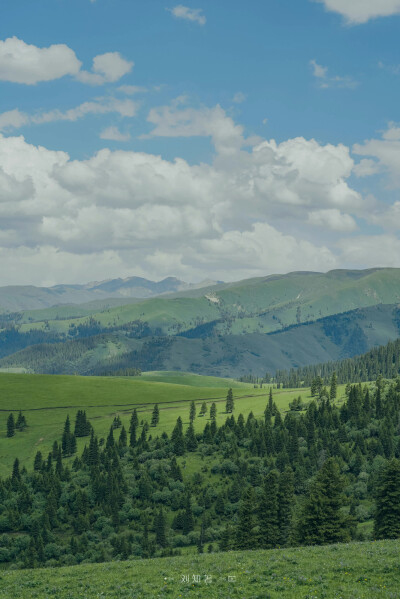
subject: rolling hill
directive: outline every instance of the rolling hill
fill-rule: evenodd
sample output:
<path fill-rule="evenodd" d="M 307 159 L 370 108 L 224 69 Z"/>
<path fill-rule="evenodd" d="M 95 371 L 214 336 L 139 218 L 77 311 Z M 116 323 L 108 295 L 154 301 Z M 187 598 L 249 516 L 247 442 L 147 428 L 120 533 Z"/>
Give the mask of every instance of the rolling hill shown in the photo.
<path fill-rule="evenodd" d="M 257 374 L 355 356 L 399 336 L 400 269 L 382 269 L 359 271 L 338 270 L 325 273 L 300 272 L 222 284 L 117 306 L 94 303 L 77 306 L 60 306 L 38 310 L 25 311 L 3 317 L 0 334 L 0 368 L 25 368 L 33 372 L 97 374 L 135 367 L 145 370 L 179 370 L 219 376 L 238 376 L 251 372 Z"/>

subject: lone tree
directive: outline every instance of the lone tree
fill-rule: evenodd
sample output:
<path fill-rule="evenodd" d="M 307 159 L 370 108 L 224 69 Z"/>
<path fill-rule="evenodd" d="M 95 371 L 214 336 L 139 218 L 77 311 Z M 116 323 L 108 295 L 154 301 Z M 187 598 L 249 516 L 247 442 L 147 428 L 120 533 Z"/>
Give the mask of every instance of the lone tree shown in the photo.
<path fill-rule="evenodd" d="M 158 404 L 155 404 L 154 407 L 152 414 L 151 422 L 151 426 L 156 427 L 159 422 L 159 409 Z"/>
<path fill-rule="evenodd" d="M 192 400 L 190 406 L 190 410 L 189 419 L 192 424 L 196 416 L 196 408 L 194 400 L 193 402 Z"/>
<path fill-rule="evenodd" d="M 7 437 L 13 437 L 15 433 L 15 423 L 13 413 L 10 413 L 10 414 L 7 420 Z"/>
<path fill-rule="evenodd" d="M 391 539 L 400 537 L 400 459 L 391 459 L 387 463 L 382 472 L 377 486 L 376 501 L 376 509 L 374 521 L 374 535 L 376 539 L 393 538 Z"/>
<path fill-rule="evenodd" d="M 234 409 L 234 404 L 232 387 L 228 391 L 226 399 L 226 412 L 228 413 L 232 413 Z"/>

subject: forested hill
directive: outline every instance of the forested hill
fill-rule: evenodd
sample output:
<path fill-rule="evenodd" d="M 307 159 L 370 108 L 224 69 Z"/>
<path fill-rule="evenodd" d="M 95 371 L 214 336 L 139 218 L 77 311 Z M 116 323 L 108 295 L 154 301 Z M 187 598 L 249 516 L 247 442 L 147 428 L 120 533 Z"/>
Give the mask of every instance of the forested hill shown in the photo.
<path fill-rule="evenodd" d="M 277 371 L 275 381 L 285 387 L 291 387 L 310 386 L 313 380 L 319 376 L 327 383 L 335 371 L 339 383 L 361 382 L 374 380 L 381 376 L 388 379 L 397 377 L 400 373 L 400 339 L 397 340 L 371 350 L 362 355 L 334 362 L 330 362 L 308 366 L 288 371 Z M 243 377 L 243 380 L 250 380 L 251 377 Z"/>
<path fill-rule="evenodd" d="M 219 376 L 263 375 L 267 371 L 272 372 L 348 358 L 361 354 L 374 347 L 395 340 L 400 334 L 400 269 L 373 269 L 362 271 L 332 271 L 328 273 L 290 273 L 191 290 L 176 294 L 112 307 L 96 302 L 79 306 L 59 306 L 42 310 L 33 310 L 0 315 L 0 368 L 22 368 L 33 372 L 99 374 L 135 368 L 146 370 L 179 370 Z"/>

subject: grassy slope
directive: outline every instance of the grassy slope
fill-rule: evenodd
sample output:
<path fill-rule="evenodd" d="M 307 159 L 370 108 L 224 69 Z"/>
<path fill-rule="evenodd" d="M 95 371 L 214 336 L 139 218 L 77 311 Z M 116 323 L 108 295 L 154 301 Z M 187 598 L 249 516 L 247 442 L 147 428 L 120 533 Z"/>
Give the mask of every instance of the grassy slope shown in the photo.
<path fill-rule="evenodd" d="M 92 313 L 105 327 L 122 325 L 137 319 L 145 320 L 155 327 L 161 327 L 165 334 L 171 334 L 194 327 L 200 319 L 208 322 L 228 315 L 234 319 L 233 323 L 228 324 L 229 330 L 234 333 L 260 331 L 267 332 L 297 323 L 299 317 L 303 323 L 329 315 L 365 306 L 370 306 L 382 303 L 397 303 L 400 299 L 400 269 L 379 269 L 367 271 L 333 271 L 327 274 L 315 273 L 295 273 L 248 280 L 220 287 L 214 293 L 219 303 L 214 303 L 205 297 L 207 290 L 201 290 L 201 297 L 196 297 L 183 293 L 180 297 L 151 299 Z M 25 314 L 22 331 L 33 327 L 31 320 L 37 320 L 39 328 L 44 326 L 43 320 L 48 320 L 51 330 L 65 332 L 71 322 L 78 324 L 85 321 L 86 317 L 74 319 L 54 320 L 56 314 L 58 318 L 71 316 L 71 307 L 67 306 L 48 310 L 30 311 Z M 221 332 L 226 333 L 226 323 L 220 325 Z"/>
<path fill-rule="evenodd" d="M 160 422 L 156 429 L 151 429 L 152 436 L 161 434 L 164 430 L 170 433 L 179 415 L 187 427 L 190 401 L 195 400 L 198 413 L 204 400 L 209 408 L 214 400 L 217 405 L 217 423 L 225 422 L 225 401 L 227 390 L 232 384 L 230 380 L 216 384 L 215 380 L 183 374 L 183 380 L 198 385 L 143 381 L 137 378 L 92 377 L 16 374 L 1 373 L 0 380 L 0 476 L 9 475 L 14 460 L 17 456 L 22 464 L 31 469 L 35 453 L 40 450 L 46 457 L 55 439 L 60 441 L 65 420 L 68 413 L 73 425 L 77 409 L 84 408 L 95 429 L 96 434 L 102 437 L 107 435 L 115 415 L 119 413 L 123 424 L 128 431 L 131 412 L 136 406 L 140 420 L 150 421 L 154 403 L 160 403 Z M 255 416 L 262 416 L 267 402 L 268 389 L 255 389 L 250 385 L 242 385 L 233 390 L 236 401 L 235 415 L 242 412 L 246 417 L 252 410 Z M 13 438 L 6 438 L 6 422 L 11 409 L 16 416 L 19 409 L 24 411 L 29 427 L 25 432 L 17 432 Z M 289 402 L 300 393 L 306 398 L 307 390 L 294 390 L 275 391 L 274 398 L 281 410 L 287 409 Z M 206 419 L 198 416 L 195 421 L 195 428 L 199 431 L 203 429 Z M 78 451 L 82 450 L 88 438 L 78 439 Z M 175 383 L 181 375 L 174 373 Z"/>
<path fill-rule="evenodd" d="M 162 350 L 156 365 L 144 364 L 144 368 L 154 367 L 163 369 L 195 372 L 219 376 L 237 376 L 251 372 L 263 375 L 266 371 L 273 372 L 277 369 L 283 369 L 345 358 L 364 353 L 375 346 L 384 344 L 399 337 L 399 311 L 396 305 L 377 305 L 338 315 L 328 317 L 313 323 L 303 324 L 268 335 L 257 332 L 238 335 L 215 336 L 206 338 L 189 338 L 178 336 L 171 339 L 172 345 L 166 351 Z M 0 363 L 3 368 L 24 366 L 40 372 L 52 372 L 53 362 L 57 362 L 57 371 L 89 374 L 100 364 L 114 355 L 142 347 L 145 340 L 130 339 L 121 333 L 112 333 L 98 338 L 96 349 L 86 350 L 71 362 L 66 361 L 63 355 L 65 348 L 63 344 L 54 345 L 49 358 L 39 360 L 35 346 L 21 351 L 3 359 Z M 134 357 L 131 364 L 136 366 Z"/>
<path fill-rule="evenodd" d="M 2 572 L 0 578 L 0 594 L 3 599 L 43 599 L 50 596 L 59 599 L 93 599 L 103 597 L 110 599 L 148 599 L 192 597 L 204 599 L 318 599 L 323 598 L 364 599 L 394 599 L 400 597 L 400 573 L 399 562 L 400 540 L 313 547 L 307 547 L 265 551 L 254 551 L 196 555 L 148 560 L 118 562 L 93 565 L 89 564 L 55 569 L 15 571 Z M 192 575 L 201 575 L 201 583 L 192 583 Z M 190 575 L 190 582 L 181 582 L 183 574 Z M 205 583 L 205 575 L 211 576 L 211 583 Z M 236 579 L 228 581 L 228 576 Z"/>

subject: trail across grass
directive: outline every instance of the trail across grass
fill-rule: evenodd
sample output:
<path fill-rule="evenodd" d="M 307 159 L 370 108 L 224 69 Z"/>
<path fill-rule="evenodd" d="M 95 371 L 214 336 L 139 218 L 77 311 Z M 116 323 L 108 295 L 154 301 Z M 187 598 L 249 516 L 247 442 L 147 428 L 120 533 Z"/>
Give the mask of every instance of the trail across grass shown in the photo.
<path fill-rule="evenodd" d="M 159 599 L 165 597 L 176 599 L 187 597 L 206 599 L 334 599 L 400 599 L 400 540 L 336 545 L 321 547 L 306 547 L 264 551 L 234 552 L 184 556 L 180 557 L 81 565 L 56 569 L 47 569 L 0 572 L 0 598 L 5 599 L 43 599 L 53 597 L 60 599 Z"/>

